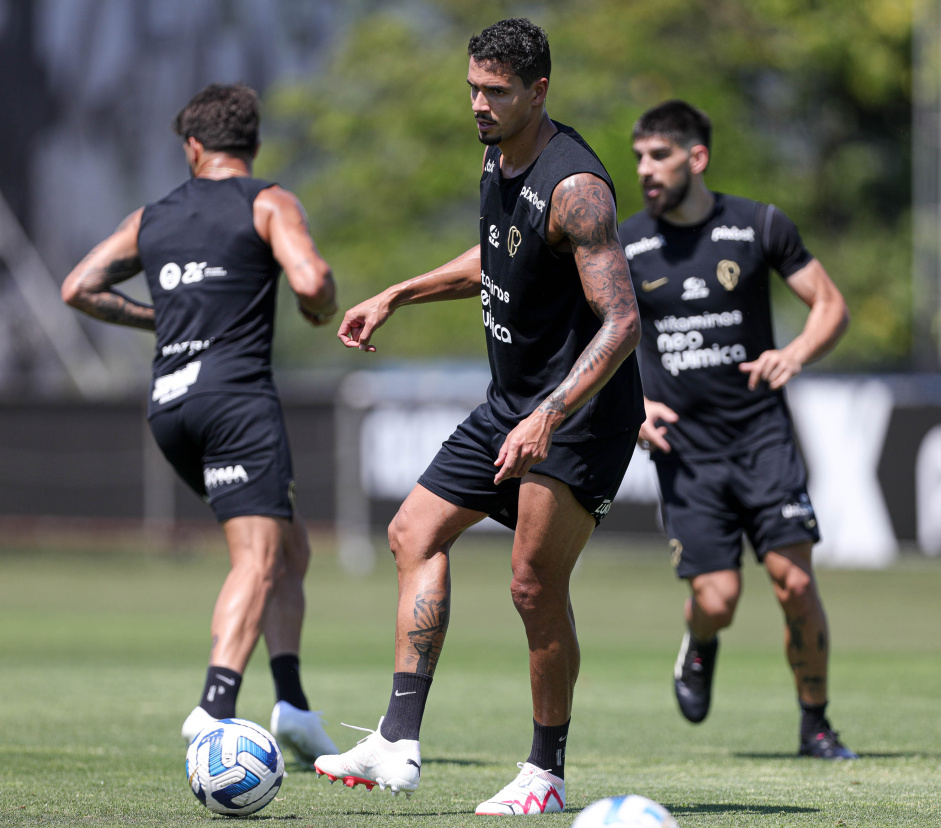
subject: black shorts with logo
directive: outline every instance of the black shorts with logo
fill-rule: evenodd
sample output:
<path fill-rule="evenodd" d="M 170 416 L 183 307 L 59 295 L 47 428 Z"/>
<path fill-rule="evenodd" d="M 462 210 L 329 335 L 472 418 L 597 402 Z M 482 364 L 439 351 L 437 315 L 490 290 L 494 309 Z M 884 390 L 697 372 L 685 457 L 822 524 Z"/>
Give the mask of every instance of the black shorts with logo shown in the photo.
<path fill-rule="evenodd" d="M 151 417 L 150 427 L 158 446 L 180 476 L 197 494 L 206 499 L 220 522 L 239 516 L 263 516 L 293 518 L 293 472 L 286 430 L 279 401 L 271 396 L 242 394 L 226 395 L 205 394 L 196 396 Z"/>
<path fill-rule="evenodd" d="M 740 568 L 744 534 L 749 540 L 760 562 L 769 551 L 809 541 L 815 543 L 821 539 L 816 519 L 807 491 L 805 468 L 794 441 L 787 438 L 747 452 L 714 459 L 685 460 L 672 454 L 654 454 L 661 491 L 663 519 L 673 550 L 673 563 L 679 578 L 689 578 L 700 574 Z"/>
<path fill-rule="evenodd" d="M 521 478 L 512 478 L 495 486 L 494 478 L 499 469 L 493 464 L 507 435 L 493 427 L 488 414 L 488 405 L 484 403 L 474 410 L 446 441 L 418 481 L 420 485 L 454 505 L 484 512 L 501 524 L 515 529 L 518 515 L 518 500 Z M 594 517 L 596 525 L 606 516 L 629 464 L 637 436 L 635 431 L 620 433 L 611 437 L 576 443 L 553 443 L 545 460 L 531 468 L 531 472 L 555 478 L 567 484 L 578 502 Z"/>

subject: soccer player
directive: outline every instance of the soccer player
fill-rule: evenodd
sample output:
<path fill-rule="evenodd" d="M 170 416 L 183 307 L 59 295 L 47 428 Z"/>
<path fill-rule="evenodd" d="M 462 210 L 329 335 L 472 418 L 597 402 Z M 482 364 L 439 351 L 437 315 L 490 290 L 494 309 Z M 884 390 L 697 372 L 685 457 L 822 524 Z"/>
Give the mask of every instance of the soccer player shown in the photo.
<path fill-rule="evenodd" d="M 643 324 L 640 360 L 647 417 L 640 431 L 640 446 L 649 449 L 658 471 L 664 520 L 678 577 L 688 580 L 691 593 L 685 607 L 687 629 L 675 667 L 675 690 L 681 712 L 690 722 L 701 722 L 708 714 L 720 630 L 730 625 L 742 590 L 741 565 L 743 535 L 747 537 L 767 571 L 785 618 L 785 644 L 801 710 L 799 754 L 827 759 L 858 758 L 839 739 L 826 718 L 829 640 L 827 623 L 813 571 L 811 553 L 819 534 L 783 388 L 809 362 L 830 351 L 849 323 L 845 301 L 820 262 L 805 247 L 795 225 L 774 206 L 710 191 L 703 180 L 710 156 L 711 123 L 706 114 L 681 101 L 668 101 L 644 113 L 633 128 L 633 148 L 646 208 L 620 224 L 619 235 L 629 261 Z M 810 310 L 802 332 L 783 348 L 775 348 L 771 320 L 769 272 L 773 268 Z"/>
<path fill-rule="evenodd" d="M 399 578 L 394 674 L 388 708 L 376 731 L 344 755 L 320 757 L 314 767 L 330 779 L 406 792 L 417 790 L 420 772 L 419 730 L 427 697 L 444 642 L 450 607 L 449 552 L 460 533 L 488 516 L 514 529 L 510 591 L 528 637 L 534 730 L 530 753 L 514 781 L 476 808 L 478 814 L 527 814 L 562 811 L 565 801 L 565 754 L 579 654 L 568 584 L 572 568 L 597 523 L 605 516 L 628 464 L 644 410 L 634 349 L 639 338 L 638 316 L 625 257 L 617 239 L 614 188 L 601 162 L 575 130 L 552 121 L 546 111 L 551 59 L 545 31 L 523 18 L 498 22 L 470 39 L 467 82 L 480 142 L 486 145 L 482 166 L 480 244 L 437 269 L 391 287 L 346 312 L 337 335 L 347 347 L 374 352 L 373 334 L 402 305 L 479 296 L 492 376 L 486 399 L 445 443 L 400 508 L 388 530 Z"/>
<path fill-rule="evenodd" d="M 192 98 L 173 122 L 193 177 L 159 201 L 134 211 L 113 234 L 93 249 L 66 278 L 61 289 L 64 301 L 98 319 L 157 332 L 148 417 L 154 439 L 182 479 L 211 506 L 225 534 L 232 566 L 216 601 L 212 618 L 209 666 L 201 701 L 184 722 L 181 735 L 188 741 L 213 720 L 234 716 L 243 672 L 260 635 L 265 636 L 277 699 L 270 726 L 275 737 L 306 763 L 337 750 L 303 692 L 298 658 L 305 603 L 303 581 L 310 555 L 305 527 L 294 506 L 292 463 L 278 394 L 272 377 L 271 352 L 278 279 L 282 268 L 297 297 L 299 312 L 315 327 L 328 323 L 337 311 L 332 273 L 310 236 L 305 212 L 295 196 L 276 185 L 252 177 L 252 164 L 258 148 L 259 104 L 251 87 L 211 85 Z M 113 287 L 144 270 L 154 305 L 133 301 Z"/>

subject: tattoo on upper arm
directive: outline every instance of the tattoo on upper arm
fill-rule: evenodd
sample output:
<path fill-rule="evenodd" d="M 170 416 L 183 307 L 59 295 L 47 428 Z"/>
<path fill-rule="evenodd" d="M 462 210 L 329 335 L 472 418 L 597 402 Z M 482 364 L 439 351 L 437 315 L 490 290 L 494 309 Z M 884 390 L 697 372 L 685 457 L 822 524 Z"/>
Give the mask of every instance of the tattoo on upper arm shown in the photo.
<path fill-rule="evenodd" d="M 571 414 L 574 410 L 571 399 L 576 388 L 610 366 L 623 345 L 623 323 L 627 318 L 634 322 L 637 318 L 636 304 L 628 266 L 618 239 L 614 201 L 609 187 L 599 178 L 587 174 L 573 177 L 561 184 L 554 195 L 553 209 L 556 213 L 560 229 L 571 245 L 587 301 L 602 323 L 600 330 L 576 362 L 567 378 L 542 405 L 542 409 Z"/>
<path fill-rule="evenodd" d="M 634 296 L 626 261 L 618 239 L 614 204 L 610 189 L 602 180 L 590 175 L 583 175 L 571 179 L 561 185 L 556 205 L 561 229 L 572 246 L 579 272 L 586 291 L 586 297 L 596 314 L 603 319 L 609 314 L 632 313 L 635 307 Z"/>

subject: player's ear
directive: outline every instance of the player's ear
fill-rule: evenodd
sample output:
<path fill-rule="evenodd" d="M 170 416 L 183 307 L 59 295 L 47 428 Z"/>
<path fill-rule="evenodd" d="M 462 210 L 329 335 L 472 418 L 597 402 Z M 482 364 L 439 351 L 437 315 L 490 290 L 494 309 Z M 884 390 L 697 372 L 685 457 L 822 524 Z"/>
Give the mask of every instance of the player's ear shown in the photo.
<path fill-rule="evenodd" d="M 697 144 L 690 148 L 689 163 L 690 171 L 694 174 L 701 174 L 705 172 L 709 162 L 709 150 L 705 145 Z"/>
<path fill-rule="evenodd" d="M 541 78 L 533 82 L 530 88 L 532 104 L 535 106 L 539 106 L 545 103 L 547 95 L 549 82 L 547 78 Z"/>

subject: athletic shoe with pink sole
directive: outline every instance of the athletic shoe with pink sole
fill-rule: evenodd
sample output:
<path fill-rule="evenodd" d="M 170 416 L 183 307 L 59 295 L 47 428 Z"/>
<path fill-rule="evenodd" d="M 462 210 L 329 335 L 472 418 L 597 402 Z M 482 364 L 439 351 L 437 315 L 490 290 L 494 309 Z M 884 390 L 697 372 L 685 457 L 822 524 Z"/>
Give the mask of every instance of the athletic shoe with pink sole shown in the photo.
<path fill-rule="evenodd" d="M 475 812 L 478 815 L 526 815 L 562 812 L 565 805 L 565 782 L 547 770 L 543 770 L 527 762 L 516 765 L 521 770 L 516 779 L 490 799 L 478 805 Z"/>
<path fill-rule="evenodd" d="M 321 711 L 302 710 L 281 699 L 275 705 L 271 715 L 270 731 L 283 749 L 287 748 L 291 750 L 299 762 L 311 766 L 318 757 L 324 754 L 335 754 L 339 750 L 324 729 L 321 719 Z"/>
<path fill-rule="evenodd" d="M 379 729 L 382 722 L 381 718 L 375 731 L 350 725 L 344 725 L 369 733 L 350 750 L 338 755 L 321 755 L 313 764 L 318 775 L 325 775 L 331 784 L 340 779 L 345 786 L 352 788 L 362 783 L 369 790 L 378 785 L 381 790 L 390 789 L 393 795 L 404 792 L 408 798 L 417 789 L 420 778 L 421 759 L 419 742 L 415 740 L 401 740 L 390 742 L 382 736 Z"/>

